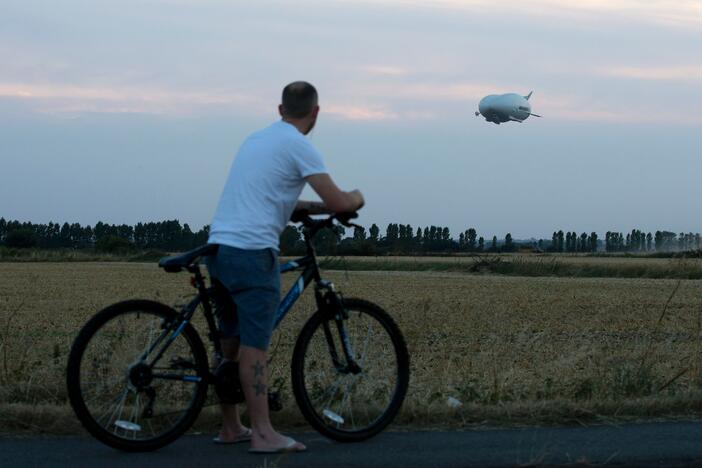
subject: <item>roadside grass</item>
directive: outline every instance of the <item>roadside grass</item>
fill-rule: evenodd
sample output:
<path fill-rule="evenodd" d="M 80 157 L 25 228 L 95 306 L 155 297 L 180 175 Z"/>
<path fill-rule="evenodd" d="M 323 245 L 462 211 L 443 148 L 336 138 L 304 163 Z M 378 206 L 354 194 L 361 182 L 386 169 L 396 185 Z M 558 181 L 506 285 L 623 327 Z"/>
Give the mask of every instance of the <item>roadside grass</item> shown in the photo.
<path fill-rule="evenodd" d="M 702 412 L 702 281 L 685 279 L 516 277 L 486 274 L 470 275 L 447 272 L 385 271 L 324 273 L 349 297 L 364 297 L 381 305 L 393 315 L 406 338 L 411 358 L 410 390 L 395 427 L 458 429 L 478 425 L 572 424 L 699 417 Z M 151 263 L 2 263 L 0 269 L 0 429 L 7 433 L 80 434 L 80 426 L 68 405 L 65 384 L 65 365 L 72 341 L 85 322 L 98 310 L 118 300 L 141 297 L 171 304 L 183 303 L 191 291 L 185 274 L 165 274 Z M 285 429 L 307 428 L 297 408 L 289 385 L 289 359 L 299 330 L 314 310 L 313 296 L 308 290 L 274 336 L 271 348 L 276 350 L 270 378 L 283 393 L 284 411 L 273 414 L 275 423 Z M 218 422 L 217 407 L 207 407 L 193 431 L 215 431 Z M 204 339 L 206 328 L 198 315 L 194 324 Z M 446 403 L 451 396 L 462 404 L 455 408 Z M 295 280 L 294 275 L 285 275 L 285 287 Z M 209 404 L 216 404 L 211 390 Z"/>
<path fill-rule="evenodd" d="M 77 250 L 75 249 L 35 249 L 9 248 L 5 246 L 0 246 L 0 262 L 18 262 L 22 263 L 27 262 L 157 262 L 161 258 L 169 254 L 159 250 L 138 251 L 115 253 L 109 253 L 88 249 Z"/>
<path fill-rule="evenodd" d="M 320 263 L 320 267 L 327 270 L 348 271 L 421 271 L 494 274 L 531 277 L 548 276 L 583 278 L 611 277 L 616 278 L 687 279 L 702 279 L 702 262 L 681 258 L 660 261 L 657 259 L 648 261 L 644 258 L 637 258 L 616 257 L 603 259 L 599 257 L 539 256 L 517 255 L 487 255 L 471 257 L 410 257 L 403 259 L 340 257 L 326 257 Z"/>

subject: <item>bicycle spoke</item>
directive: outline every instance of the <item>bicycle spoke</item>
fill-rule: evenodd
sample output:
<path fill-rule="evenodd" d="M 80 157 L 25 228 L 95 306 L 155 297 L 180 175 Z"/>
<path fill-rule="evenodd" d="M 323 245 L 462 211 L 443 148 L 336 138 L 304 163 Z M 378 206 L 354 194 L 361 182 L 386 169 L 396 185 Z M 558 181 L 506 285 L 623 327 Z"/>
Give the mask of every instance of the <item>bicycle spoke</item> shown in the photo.
<path fill-rule="evenodd" d="M 379 316 L 388 316 L 372 307 L 369 311 L 361 301 L 346 300 L 348 314 L 339 333 L 346 336 L 350 352 L 360 369 L 360 373 L 352 373 L 350 367 L 341 373 L 330 364 L 320 366 L 319 362 L 328 362 L 329 350 L 327 336 L 324 330 L 324 321 L 320 319 L 308 333 L 303 363 L 301 367 L 303 378 L 301 388 L 293 376 L 293 389 L 297 392 L 304 391 L 308 398 L 298 399 L 304 415 L 321 433 L 338 440 L 362 440 L 388 424 L 397 412 L 406 390 L 407 370 L 401 371 L 398 352 L 406 353 L 406 348 L 398 349 L 392 334 L 401 336 L 393 324 L 388 328 Z M 338 355 L 346 367 L 346 353 Z M 296 366 L 294 356 L 293 371 Z"/>
<path fill-rule="evenodd" d="M 119 404 L 115 408 L 107 422 L 107 427 L 110 427 L 113 420 L 115 421 L 120 419 L 125 400 L 129 391 L 128 389 L 125 389 L 120 400 Z M 116 428 L 114 432 L 116 435 Z M 116 418 L 115 416 L 116 413 Z"/>
<path fill-rule="evenodd" d="M 196 413 L 204 402 L 204 392 L 206 384 L 201 378 L 201 369 L 206 369 L 206 356 L 203 350 L 195 354 L 191 339 L 192 331 L 185 331 L 166 343 L 162 339 L 164 334 L 160 325 L 166 319 L 162 312 L 135 310 L 127 310 L 122 313 L 118 313 L 97 327 L 84 346 L 78 368 L 80 399 L 86 414 L 78 417 L 90 418 L 100 429 L 125 445 L 158 440 L 173 430 L 183 431 L 192 421 L 184 422 L 186 417 Z M 162 363 L 151 370 L 141 358 L 149 352 L 158 351 Z M 90 433 L 112 445 L 93 429 Z"/>

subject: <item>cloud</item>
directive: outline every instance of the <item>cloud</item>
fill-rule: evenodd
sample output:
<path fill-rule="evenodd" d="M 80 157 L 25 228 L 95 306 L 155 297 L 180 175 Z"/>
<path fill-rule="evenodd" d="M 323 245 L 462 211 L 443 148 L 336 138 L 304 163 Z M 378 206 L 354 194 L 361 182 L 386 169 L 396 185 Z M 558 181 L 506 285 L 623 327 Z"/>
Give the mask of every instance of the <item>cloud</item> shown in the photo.
<path fill-rule="evenodd" d="M 571 20 L 598 22 L 605 18 L 610 19 L 614 16 L 629 21 L 646 21 L 674 27 L 694 27 L 702 24 L 702 3 L 697 0 L 534 0 L 527 2 L 515 0 L 508 0 L 497 2 L 489 0 L 367 0 L 366 3 L 381 4 L 410 8 L 440 8 L 460 11 L 462 10 L 482 13 L 493 11 L 502 13 L 515 12 L 536 16 L 557 17 L 565 17 Z M 356 3 L 363 0 L 353 0 Z"/>
<path fill-rule="evenodd" d="M 702 66 L 650 66 L 646 67 L 628 66 L 613 66 L 596 69 L 595 73 L 604 76 L 627 79 L 658 81 L 681 81 L 699 83 L 702 78 Z"/>
<path fill-rule="evenodd" d="M 0 83 L 0 97 L 13 98 L 29 101 L 37 111 L 53 113 L 98 112 L 137 112 L 161 114 L 188 114 L 198 108 L 249 106 L 255 110 L 260 101 L 254 96 L 238 94 L 225 91 L 219 92 L 179 91 L 162 88 L 129 86 L 119 87 L 108 87 L 80 86 L 60 84 L 36 84 Z"/>
<path fill-rule="evenodd" d="M 395 77 L 402 76 L 409 74 L 408 70 L 404 68 L 396 66 L 382 65 L 368 65 L 360 67 L 360 70 L 370 75 Z"/>
<path fill-rule="evenodd" d="M 399 116 L 397 113 L 383 109 L 360 106 L 350 106 L 333 103 L 323 107 L 322 111 L 326 114 L 329 114 L 334 118 L 346 120 L 359 121 L 367 121 L 396 120 Z"/>
<path fill-rule="evenodd" d="M 481 83 L 461 82 L 455 83 L 400 83 L 368 85 L 361 88 L 359 91 L 368 96 L 373 96 L 379 98 L 387 98 L 409 100 L 427 101 L 448 100 L 452 101 L 461 100 L 472 100 L 481 98 L 488 94 L 494 94 L 499 87 L 495 85 Z"/>

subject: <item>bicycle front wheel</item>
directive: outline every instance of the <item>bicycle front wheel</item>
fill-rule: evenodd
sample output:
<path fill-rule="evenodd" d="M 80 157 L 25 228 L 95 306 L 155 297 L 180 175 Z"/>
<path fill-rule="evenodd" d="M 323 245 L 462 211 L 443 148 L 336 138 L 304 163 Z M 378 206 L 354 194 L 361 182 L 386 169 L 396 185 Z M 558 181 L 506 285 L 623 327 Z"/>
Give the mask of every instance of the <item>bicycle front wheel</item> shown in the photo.
<path fill-rule="evenodd" d="M 126 451 L 147 451 L 159 448 L 171 442 L 184 433 L 197 418 L 206 398 L 208 369 L 207 355 L 201 340 L 192 325 L 178 322 L 178 316 L 174 310 L 160 303 L 149 301 L 124 301 L 108 307 L 94 316 L 80 332 L 74 343 L 69 356 L 67 371 L 67 385 L 70 402 L 78 418 L 89 433 L 105 444 Z"/>
<path fill-rule="evenodd" d="M 324 317 L 319 313 L 315 313 L 304 326 L 296 343 L 292 363 L 292 387 L 300 410 L 310 424 L 322 434 L 332 439 L 343 442 L 361 441 L 375 435 L 384 429 L 398 413 L 406 394 L 409 381 L 409 357 L 404 339 L 398 327 L 389 315 L 378 306 L 367 301 L 358 299 L 344 299 L 344 305 L 349 317 L 342 321 L 349 345 L 360 371 L 352 372 L 346 369 L 340 329 L 336 321 Z M 339 358 L 335 364 L 333 354 Z"/>

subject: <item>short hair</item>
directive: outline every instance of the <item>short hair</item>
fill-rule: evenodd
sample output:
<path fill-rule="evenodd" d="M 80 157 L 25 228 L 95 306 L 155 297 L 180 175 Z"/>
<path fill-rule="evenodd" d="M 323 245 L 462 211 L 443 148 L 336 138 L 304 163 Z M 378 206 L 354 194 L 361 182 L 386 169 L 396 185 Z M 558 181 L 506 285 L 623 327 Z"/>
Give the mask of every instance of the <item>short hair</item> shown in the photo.
<path fill-rule="evenodd" d="M 314 86 L 307 82 L 303 81 L 297 81 L 289 84 L 283 89 L 282 98 L 283 116 L 293 118 L 302 118 L 307 116 L 317 104 L 318 100 L 318 95 Z"/>

